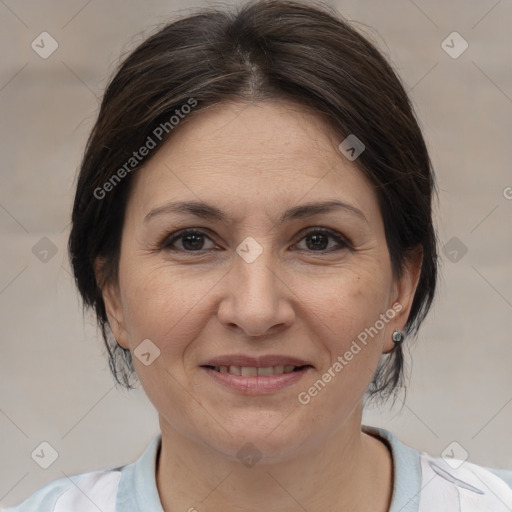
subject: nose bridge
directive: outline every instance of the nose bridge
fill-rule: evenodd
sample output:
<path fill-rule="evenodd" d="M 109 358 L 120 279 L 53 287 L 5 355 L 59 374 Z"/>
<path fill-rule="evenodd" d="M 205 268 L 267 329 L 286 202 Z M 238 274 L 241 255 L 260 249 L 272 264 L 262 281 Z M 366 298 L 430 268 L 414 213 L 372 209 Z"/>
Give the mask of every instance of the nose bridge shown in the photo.
<path fill-rule="evenodd" d="M 233 270 L 236 274 L 236 280 L 235 289 L 241 292 L 241 296 L 247 296 L 247 298 L 261 301 L 260 307 L 264 307 L 266 302 L 274 302 L 276 290 L 276 278 L 272 269 L 273 252 L 269 243 L 265 246 L 254 239 L 246 240 L 237 247 L 237 257 L 235 261 Z"/>
<path fill-rule="evenodd" d="M 223 323 L 237 326 L 250 335 L 254 336 L 264 334 L 273 327 L 277 325 L 289 324 L 293 317 L 293 308 L 286 299 L 285 288 L 276 274 L 275 255 L 270 245 L 270 241 L 266 244 L 247 239 L 238 246 L 230 273 L 229 280 L 229 289 L 219 309 L 219 318 Z"/>

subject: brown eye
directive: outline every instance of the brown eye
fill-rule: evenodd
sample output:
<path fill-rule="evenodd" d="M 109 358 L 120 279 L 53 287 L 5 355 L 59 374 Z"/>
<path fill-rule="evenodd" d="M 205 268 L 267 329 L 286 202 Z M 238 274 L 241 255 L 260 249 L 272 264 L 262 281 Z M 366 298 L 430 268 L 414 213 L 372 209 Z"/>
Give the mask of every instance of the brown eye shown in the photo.
<path fill-rule="evenodd" d="M 205 243 L 208 239 L 214 245 L 210 238 L 204 233 L 200 231 L 188 230 L 175 233 L 168 237 L 166 237 L 162 245 L 162 249 L 177 251 L 193 252 L 211 249 L 212 248 L 205 248 Z"/>
<path fill-rule="evenodd" d="M 345 248 L 349 246 L 348 242 L 341 236 L 337 232 L 323 228 L 324 229 L 315 229 L 310 231 L 302 238 L 300 242 L 305 241 L 306 250 L 317 252 L 328 252 Z M 330 240 L 336 242 L 329 247 Z"/>

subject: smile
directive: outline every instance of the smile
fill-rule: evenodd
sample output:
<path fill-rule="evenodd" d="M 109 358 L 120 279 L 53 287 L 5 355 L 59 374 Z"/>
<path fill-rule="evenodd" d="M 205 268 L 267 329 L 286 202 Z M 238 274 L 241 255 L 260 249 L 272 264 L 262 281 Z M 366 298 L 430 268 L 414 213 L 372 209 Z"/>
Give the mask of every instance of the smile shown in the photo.
<path fill-rule="evenodd" d="M 264 367 L 239 366 L 233 365 L 227 366 L 224 365 L 220 366 L 208 366 L 219 373 L 228 373 L 234 375 L 240 375 L 246 377 L 265 376 L 278 375 L 292 372 L 304 367 L 305 366 L 283 365 Z"/>
<path fill-rule="evenodd" d="M 218 366 L 213 366 L 207 365 L 199 367 L 217 384 L 223 388 L 230 391 L 247 395 L 257 395 L 274 393 L 285 388 L 293 385 L 299 381 L 307 372 L 314 370 L 311 365 L 298 366 L 290 365 L 283 365 L 266 367 L 228 366 L 224 365 Z"/>

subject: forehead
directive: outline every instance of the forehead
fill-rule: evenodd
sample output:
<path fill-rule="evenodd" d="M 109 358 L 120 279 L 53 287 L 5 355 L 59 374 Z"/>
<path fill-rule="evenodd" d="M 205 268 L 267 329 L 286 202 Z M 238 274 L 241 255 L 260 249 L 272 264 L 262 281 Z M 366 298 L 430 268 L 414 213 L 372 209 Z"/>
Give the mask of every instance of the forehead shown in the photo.
<path fill-rule="evenodd" d="M 222 103 L 197 113 L 185 121 L 150 160 L 134 174 L 133 198 L 138 208 L 147 212 L 151 207 L 173 199 L 208 200 L 212 198 L 219 207 L 239 204 L 252 205 L 267 203 L 272 208 L 328 197 L 349 201 L 363 209 L 370 210 L 376 206 L 376 196 L 369 181 L 355 163 L 347 160 L 339 151 L 340 137 L 316 114 L 303 106 L 290 102 L 265 101 L 254 103 Z"/>
<path fill-rule="evenodd" d="M 306 158 L 310 162 L 315 159 L 325 166 L 326 160 L 332 161 L 334 156 L 338 156 L 334 145 L 336 137 L 321 119 L 314 113 L 305 107 L 288 101 L 265 101 L 252 103 L 238 103 L 232 102 L 218 104 L 192 115 L 177 131 L 164 147 L 162 152 L 171 151 L 175 157 L 181 154 L 180 147 L 184 141 L 186 145 L 195 144 L 194 155 L 188 155 L 192 164 L 195 158 L 205 160 L 209 157 L 228 162 L 233 159 L 252 161 L 254 168 L 265 169 L 264 162 L 281 160 L 285 166 L 292 156 L 296 160 Z"/>

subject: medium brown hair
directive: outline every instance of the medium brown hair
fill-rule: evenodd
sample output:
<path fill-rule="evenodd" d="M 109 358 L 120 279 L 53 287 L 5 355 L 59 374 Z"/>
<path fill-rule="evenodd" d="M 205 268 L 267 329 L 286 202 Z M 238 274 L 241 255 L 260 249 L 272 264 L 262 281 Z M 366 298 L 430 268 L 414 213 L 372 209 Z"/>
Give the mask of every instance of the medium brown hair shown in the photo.
<path fill-rule="evenodd" d="M 437 242 L 432 220 L 432 202 L 435 191 L 435 180 L 425 142 L 409 99 L 398 76 L 376 47 L 330 7 L 320 3 L 279 0 L 249 2 L 237 8 L 208 8 L 168 24 L 149 37 L 124 59 L 105 91 L 97 120 L 89 137 L 78 177 L 69 244 L 70 259 L 77 286 L 86 307 L 93 307 L 109 354 L 110 368 L 117 382 L 129 389 L 136 378 L 130 352 L 117 344 L 111 333 L 102 296 L 102 287 L 109 282 L 116 282 L 124 217 L 133 172 L 142 167 L 175 130 L 165 131 L 150 154 L 125 172 L 120 171 L 140 147 L 184 105 L 192 100 L 198 103 L 192 114 L 180 121 L 180 125 L 209 106 L 226 101 L 263 101 L 269 99 L 291 100 L 317 113 L 339 134 L 340 142 L 351 133 L 364 143 L 365 149 L 355 163 L 374 185 L 377 194 L 394 276 L 401 277 L 406 259 L 420 246 L 423 251 L 421 274 L 404 334 L 416 334 L 433 301 L 437 277 Z M 403 347 L 397 345 L 391 353 L 383 356 L 369 389 L 369 396 L 385 399 L 401 386 L 403 379 Z M 96 279 L 95 263 L 99 257 L 105 263 Z"/>

